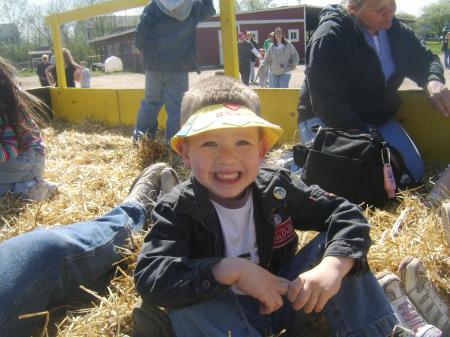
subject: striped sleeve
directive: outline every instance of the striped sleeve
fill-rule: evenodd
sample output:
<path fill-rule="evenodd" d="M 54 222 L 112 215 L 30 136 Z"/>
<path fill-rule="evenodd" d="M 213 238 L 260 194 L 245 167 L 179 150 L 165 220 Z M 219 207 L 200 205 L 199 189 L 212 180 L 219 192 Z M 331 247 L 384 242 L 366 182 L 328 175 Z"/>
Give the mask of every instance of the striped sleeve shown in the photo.
<path fill-rule="evenodd" d="M 5 126 L 2 139 L 0 141 L 0 162 L 2 162 L 13 159 L 17 157 L 19 153 L 19 146 L 17 137 L 15 131 L 9 126 Z"/>

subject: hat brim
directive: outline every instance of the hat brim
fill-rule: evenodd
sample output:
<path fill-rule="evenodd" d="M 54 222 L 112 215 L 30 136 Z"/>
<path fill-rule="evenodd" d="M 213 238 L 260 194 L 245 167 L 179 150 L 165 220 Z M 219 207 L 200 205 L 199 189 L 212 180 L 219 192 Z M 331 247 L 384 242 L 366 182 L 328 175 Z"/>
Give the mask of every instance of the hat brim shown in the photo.
<path fill-rule="evenodd" d="M 180 130 L 171 140 L 171 145 L 173 150 L 180 154 L 181 152 L 181 144 L 185 140 L 196 135 L 210 131 L 235 128 L 247 128 L 256 127 L 262 129 L 262 136 L 268 149 L 275 145 L 283 133 L 283 129 L 279 126 L 271 123 L 258 116 L 248 108 L 240 106 L 237 110 L 226 105 L 219 104 L 203 108 L 191 116 L 187 122 L 182 126 Z"/>

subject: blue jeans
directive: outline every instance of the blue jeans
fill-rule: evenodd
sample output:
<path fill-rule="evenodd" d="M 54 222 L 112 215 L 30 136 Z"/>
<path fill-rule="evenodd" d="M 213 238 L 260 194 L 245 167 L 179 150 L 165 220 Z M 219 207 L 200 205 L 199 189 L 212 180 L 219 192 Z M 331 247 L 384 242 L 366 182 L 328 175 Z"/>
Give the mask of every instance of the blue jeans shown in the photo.
<path fill-rule="evenodd" d="M 113 263 L 117 262 L 123 257 L 117 247 L 128 245 L 130 233 L 140 230 L 146 219 L 147 215 L 145 210 L 141 205 L 126 203 L 116 207 L 106 214 L 94 220 L 65 226 L 61 226 L 47 229 L 38 229 L 12 238 L 0 244 L 0 336 L 6 337 L 29 336 L 33 328 L 42 322 L 42 318 L 17 319 L 19 315 L 45 311 L 64 303 L 70 298 L 80 293 L 79 285 L 93 287 L 107 275 L 113 269 Z"/>
<path fill-rule="evenodd" d="M 416 182 L 420 182 L 423 178 L 425 171 L 424 162 L 416 146 L 405 130 L 402 127 L 398 121 L 391 119 L 376 128 L 387 142 L 398 150 L 402 156 L 405 165 L 408 170 Z M 303 145 L 314 139 L 318 126 L 326 127 L 320 118 L 316 117 L 302 122 L 298 125 L 301 141 Z M 369 128 L 372 126 L 368 125 L 366 126 Z"/>
<path fill-rule="evenodd" d="M 208 336 L 225 337 L 231 336 L 236 337 L 259 337 L 278 333 L 283 329 L 287 329 L 285 336 L 298 336 L 299 332 L 307 326 L 311 317 L 302 311 L 294 311 L 286 299 L 284 306 L 275 313 L 265 316 L 259 314 L 259 302 L 248 296 L 237 296 L 229 291 L 214 298 L 183 308 L 169 312 L 169 318 L 177 336 L 190 337 Z M 390 335 L 394 327 L 398 322 L 384 293 L 371 271 L 359 276 L 348 276 L 344 278 L 340 291 L 329 300 L 324 310 L 332 336 L 351 336 L 384 337 Z M 301 273 L 310 269 L 319 263 L 324 251 L 325 233 L 321 233 L 280 269 L 279 276 L 292 280 Z"/>
<path fill-rule="evenodd" d="M 19 154 L 16 158 L 2 162 L 0 162 L 0 197 L 4 196 L 7 192 L 11 192 L 14 195 L 26 195 L 31 187 L 37 183 L 36 178 L 41 178 L 43 174 L 45 163 L 45 156 L 34 148 L 31 148 Z"/>
<path fill-rule="evenodd" d="M 447 50 L 444 50 L 444 63 L 446 69 L 447 67 L 447 70 L 450 66 L 450 51 L 449 49 L 445 49 Z"/>
<path fill-rule="evenodd" d="M 169 73 L 146 70 L 145 75 L 145 97 L 142 101 L 138 114 L 135 129 L 133 133 L 133 137 L 136 141 L 143 133 L 154 139 L 158 129 L 158 114 L 164 104 L 167 112 L 166 129 L 165 139 L 170 141 L 171 137 L 175 135 L 180 128 L 180 113 L 181 101 L 184 94 L 188 89 L 189 85 L 188 73 Z"/>
<path fill-rule="evenodd" d="M 286 74 L 278 75 L 271 73 L 269 79 L 269 87 L 272 88 L 287 88 L 289 87 L 289 83 L 291 76 L 291 74 Z"/>

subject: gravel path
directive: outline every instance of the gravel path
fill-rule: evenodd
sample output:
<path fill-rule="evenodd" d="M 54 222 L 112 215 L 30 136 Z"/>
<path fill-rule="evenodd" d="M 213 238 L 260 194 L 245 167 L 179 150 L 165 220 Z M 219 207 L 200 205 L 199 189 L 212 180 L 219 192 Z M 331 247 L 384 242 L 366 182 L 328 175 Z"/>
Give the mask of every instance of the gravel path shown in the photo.
<path fill-rule="evenodd" d="M 91 88 L 123 88 L 132 89 L 145 87 L 145 79 L 144 74 L 132 73 L 118 73 L 116 74 L 110 74 L 99 76 L 93 76 L 91 79 Z M 304 74 L 305 66 L 300 64 L 292 74 L 289 88 L 299 88 L 304 79 Z M 25 89 L 34 88 L 39 86 L 39 84 L 37 76 L 32 76 L 28 77 L 20 77 L 20 82 Z M 206 70 L 201 72 L 201 74 L 194 73 L 190 73 L 189 77 L 191 86 L 195 84 L 199 79 L 213 75 L 217 70 Z M 407 79 L 406 79 L 400 89 L 402 90 L 419 89 L 415 83 Z M 447 80 L 447 83 L 450 83 L 450 70 L 445 70 L 445 76 Z M 259 86 L 251 84 L 256 88 Z"/>

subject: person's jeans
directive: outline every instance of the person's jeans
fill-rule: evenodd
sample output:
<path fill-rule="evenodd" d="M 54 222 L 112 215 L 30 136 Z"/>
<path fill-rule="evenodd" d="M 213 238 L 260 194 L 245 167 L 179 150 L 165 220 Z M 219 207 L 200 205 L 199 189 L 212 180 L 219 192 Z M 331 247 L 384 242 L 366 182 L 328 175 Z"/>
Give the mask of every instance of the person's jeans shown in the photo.
<path fill-rule="evenodd" d="M 0 244 L 0 336 L 5 337 L 30 336 L 31 330 L 42 322 L 42 318 L 17 319 L 19 315 L 41 312 L 48 310 L 64 303 L 69 299 L 82 293 L 78 285 L 93 287 L 106 277 L 113 268 L 113 264 L 121 260 L 122 256 L 118 247 L 128 245 L 130 233 L 140 230 L 146 219 L 147 215 L 145 210 L 142 206 L 131 203 L 125 203 L 114 208 L 108 213 L 90 221 L 45 229 L 37 229 L 27 233 L 16 236 Z"/>
<path fill-rule="evenodd" d="M 0 198 L 8 192 L 18 195 L 26 194 L 30 188 L 36 184 L 36 178 L 42 177 L 45 164 L 45 157 L 41 152 L 34 148 L 30 148 L 19 154 L 16 158 L 2 162 L 0 162 Z"/>
<path fill-rule="evenodd" d="M 255 62 L 252 62 L 251 60 L 250 65 L 250 81 L 253 82 L 254 82 L 255 78 Z"/>
<path fill-rule="evenodd" d="M 289 83 L 291 76 L 291 74 L 286 74 L 278 75 L 271 73 L 269 79 L 269 87 L 272 88 L 287 88 L 289 87 Z"/>
<path fill-rule="evenodd" d="M 400 123 L 393 119 L 391 119 L 376 128 L 388 143 L 399 151 L 402 156 L 405 165 L 408 170 L 416 182 L 420 182 L 424 176 L 425 168 L 423 160 L 416 146 L 405 130 L 402 127 Z M 314 139 L 319 126 L 326 127 L 320 118 L 315 117 L 299 123 L 298 127 L 302 144 L 305 144 Z M 367 124 L 367 128 L 373 127 Z"/>
<path fill-rule="evenodd" d="M 283 307 L 273 314 L 265 316 L 259 314 L 259 302 L 248 296 L 236 296 L 230 290 L 209 300 L 169 312 L 169 318 L 177 336 L 190 337 L 208 336 L 259 337 L 278 333 L 286 327 L 287 331 L 283 336 L 295 336 L 307 326 L 311 318 L 302 311 L 294 311 L 286 299 Z M 348 276 L 344 278 L 339 292 L 329 300 L 324 310 L 332 336 L 351 336 L 384 337 L 390 335 L 397 321 L 389 302 L 374 276 L 370 271 L 360 276 Z M 301 273 L 310 269 L 319 263 L 324 251 L 325 233 L 321 233 L 280 269 L 279 276 L 292 280 Z"/>
<path fill-rule="evenodd" d="M 444 63 L 446 69 L 447 67 L 447 70 L 450 66 L 450 49 L 446 49 L 445 51 L 444 49 Z"/>
<path fill-rule="evenodd" d="M 185 92 L 189 89 L 189 80 L 188 73 L 184 72 L 180 73 L 168 73 L 145 70 L 145 98 L 141 101 L 141 105 L 138 114 L 135 129 L 133 133 L 134 140 L 138 140 L 142 134 L 147 134 L 150 138 L 155 138 L 158 128 L 158 114 L 164 104 L 167 112 L 166 129 L 165 137 L 168 142 L 180 129 L 180 115 L 181 101 Z"/>

